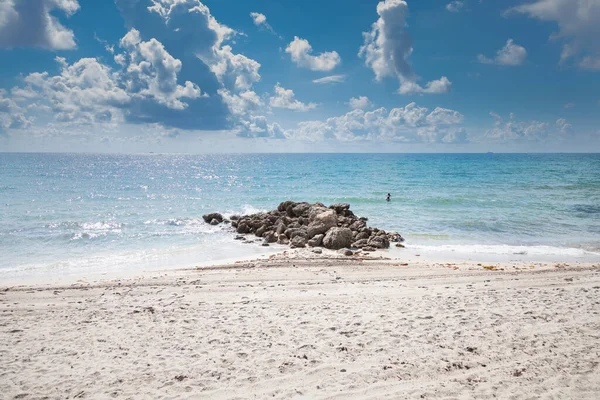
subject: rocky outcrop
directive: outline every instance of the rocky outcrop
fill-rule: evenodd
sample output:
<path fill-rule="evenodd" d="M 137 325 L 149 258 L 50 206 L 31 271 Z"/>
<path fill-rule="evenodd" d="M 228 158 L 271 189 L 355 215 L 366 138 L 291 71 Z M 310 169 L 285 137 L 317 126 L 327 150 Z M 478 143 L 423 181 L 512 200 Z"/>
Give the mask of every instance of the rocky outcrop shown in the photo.
<path fill-rule="evenodd" d="M 356 216 L 350 209 L 350 205 L 346 203 L 335 204 L 328 207 L 321 203 L 314 203 L 286 201 L 279 204 L 276 210 L 267 212 L 241 216 L 236 215 L 227 220 L 219 213 L 212 213 L 203 215 L 204 221 L 212 225 L 231 222 L 231 227 L 240 235 L 252 234 L 263 239 L 263 245 L 274 243 L 289 245 L 293 248 L 302 248 L 308 246 L 317 248 L 322 247 L 335 250 L 347 249 L 351 252 L 343 252 L 349 255 L 353 252 L 348 249 L 368 251 L 389 248 L 392 241 L 398 243 L 404 241 L 401 235 L 395 232 L 388 232 L 367 226 L 367 218 Z"/>

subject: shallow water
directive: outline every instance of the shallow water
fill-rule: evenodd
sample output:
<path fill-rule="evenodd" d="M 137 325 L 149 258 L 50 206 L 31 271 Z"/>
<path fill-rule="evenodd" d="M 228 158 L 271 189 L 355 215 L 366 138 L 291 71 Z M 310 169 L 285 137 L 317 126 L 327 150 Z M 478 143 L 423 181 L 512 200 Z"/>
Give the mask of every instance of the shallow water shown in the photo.
<path fill-rule="evenodd" d="M 205 224 L 200 217 L 205 212 L 246 213 L 275 208 L 279 202 L 286 200 L 320 201 L 324 203 L 349 202 L 355 214 L 369 217 L 369 225 L 400 232 L 406 237 L 408 246 L 423 249 L 446 249 L 451 246 L 467 251 L 487 251 L 511 254 L 555 254 L 559 257 L 595 257 L 600 255 L 600 154 L 320 154 L 258 155 L 158 155 L 20 154 L 0 153 L 0 269 L 3 273 L 25 271 L 32 273 L 160 267 L 182 265 L 262 253 L 268 249 L 233 242 L 231 234 Z M 387 192 L 392 193 L 392 202 L 385 202 Z"/>

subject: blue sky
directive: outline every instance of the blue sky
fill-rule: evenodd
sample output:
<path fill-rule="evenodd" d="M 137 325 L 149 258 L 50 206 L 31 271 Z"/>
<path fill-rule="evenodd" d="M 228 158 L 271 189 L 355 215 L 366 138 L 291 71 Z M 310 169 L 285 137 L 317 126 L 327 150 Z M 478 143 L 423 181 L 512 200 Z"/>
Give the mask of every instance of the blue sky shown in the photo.
<path fill-rule="evenodd" d="M 600 0 L 427 1 L 393 0 L 264 1 L 214 0 L 7 0 L 0 4 L 0 151 L 196 152 L 377 151 L 421 152 L 520 151 L 600 151 Z"/>

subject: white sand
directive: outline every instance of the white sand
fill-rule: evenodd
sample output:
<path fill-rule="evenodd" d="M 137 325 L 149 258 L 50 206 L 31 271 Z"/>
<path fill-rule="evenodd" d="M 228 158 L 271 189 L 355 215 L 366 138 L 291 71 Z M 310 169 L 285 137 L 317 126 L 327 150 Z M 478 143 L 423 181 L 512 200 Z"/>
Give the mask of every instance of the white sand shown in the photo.
<path fill-rule="evenodd" d="M 290 259 L 277 257 L 272 260 L 197 271 L 172 271 L 158 276 L 92 284 L 74 284 L 61 287 L 27 286 L 0 288 L 0 398 L 141 398 L 204 398 L 393 399 L 436 398 L 539 398 L 600 399 L 600 265 L 526 264 L 495 264 L 486 270 L 474 263 L 441 265 L 411 260 L 407 267 L 399 262 Z"/>

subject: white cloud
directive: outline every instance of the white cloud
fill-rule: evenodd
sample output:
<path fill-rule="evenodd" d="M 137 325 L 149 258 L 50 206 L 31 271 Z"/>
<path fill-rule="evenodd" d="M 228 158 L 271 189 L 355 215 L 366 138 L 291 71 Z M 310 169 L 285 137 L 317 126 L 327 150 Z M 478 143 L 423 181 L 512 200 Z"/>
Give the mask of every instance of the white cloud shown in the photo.
<path fill-rule="evenodd" d="M 223 43 L 235 36 L 238 32 L 218 22 L 212 15 L 209 8 L 197 0 L 152 0 L 153 4 L 148 10 L 161 16 L 165 24 L 170 30 L 169 35 L 183 47 L 182 51 L 192 51 L 208 66 L 223 86 L 229 90 L 235 90 L 244 91 L 250 89 L 255 82 L 259 81 L 261 77 L 259 73 L 260 63 L 241 54 L 234 53 L 232 47 Z M 126 0 L 116 0 L 121 3 Z"/>
<path fill-rule="evenodd" d="M 564 42 L 561 55 L 561 63 L 575 57 L 580 57 L 577 62 L 580 67 L 595 70 L 600 70 L 600 23 L 600 1 L 596 0 L 539 0 L 514 7 L 508 10 L 506 14 L 522 13 L 539 20 L 558 23 L 559 31 L 550 37 Z"/>
<path fill-rule="evenodd" d="M 8 130 L 28 128 L 33 122 L 33 118 L 25 115 L 27 111 L 20 106 L 12 99 L 6 97 L 7 92 L 0 88 L 0 134 L 5 134 Z"/>
<path fill-rule="evenodd" d="M 220 89 L 218 92 L 222 97 L 224 101 L 228 106 L 233 115 L 244 116 L 259 110 L 264 104 L 260 98 L 255 92 L 250 90 L 235 94 L 225 89 Z"/>
<path fill-rule="evenodd" d="M 275 32 L 271 26 L 267 21 L 267 19 L 265 15 L 261 13 L 256 12 L 252 12 L 251 11 L 250 16 L 252 19 L 254 24 L 259 27 L 263 27 L 269 31 L 275 34 Z"/>
<path fill-rule="evenodd" d="M 509 114 L 509 119 L 505 120 L 498 114 L 491 112 L 490 114 L 494 119 L 494 124 L 492 128 L 487 130 L 484 136 L 486 139 L 503 142 L 520 140 L 539 141 L 555 135 L 564 134 L 570 130 L 571 126 L 565 119 L 558 119 L 555 124 L 535 120 L 529 121 L 518 121 L 513 113 Z"/>
<path fill-rule="evenodd" d="M 361 96 L 357 98 L 353 97 L 349 100 L 348 105 L 353 109 L 366 109 L 372 107 L 373 104 L 371 102 L 368 97 L 364 96 Z"/>
<path fill-rule="evenodd" d="M 453 1 L 448 4 L 447 4 L 446 8 L 448 11 L 456 13 L 461 11 L 463 10 L 465 6 L 465 2 L 456 0 L 457 1 Z"/>
<path fill-rule="evenodd" d="M 576 104 L 574 103 L 568 103 L 564 105 L 564 108 L 567 109 L 571 109 L 576 107 Z"/>
<path fill-rule="evenodd" d="M 170 108 L 181 110 L 188 106 L 181 98 L 187 98 L 192 99 L 200 97 L 200 88 L 195 84 L 187 80 L 183 86 L 177 83 L 177 76 L 181 69 L 182 65 L 181 61 L 172 57 L 160 42 L 155 39 L 151 39 L 145 42 L 141 40 L 139 32 L 132 28 L 121 40 L 120 44 L 128 53 L 129 63 L 123 76 L 126 82 L 127 91 L 134 96 L 151 97 L 157 102 Z"/>
<path fill-rule="evenodd" d="M 295 36 L 294 40 L 288 44 L 290 45 L 284 50 L 291 55 L 291 58 L 298 66 L 310 69 L 314 71 L 329 71 L 334 69 L 341 61 L 339 54 L 335 51 L 322 53 L 317 56 L 311 55 L 312 51 L 312 48 L 308 41 Z"/>
<path fill-rule="evenodd" d="M 341 83 L 345 81 L 346 75 L 330 75 L 332 76 L 327 76 L 322 78 L 316 79 L 315 78 L 312 82 L 316 84 L 326 84 Z"/>
<path fill-rule="evenodd" d="M 280 86 L 279 82 L 274 88 L 275 94 L 274 96 L 270 98 L 270 106 L 272 107 L 288 109 L 290 110 L 304 112 L 308 111 L 317 107 L 317 104 L 313 103 L 303 103 L 295 99 L 295 93 L 290 89 L 286 89 Z"/>
<path fill-rule="evenodd" d="M 27 88 L 38 93 L 39 101 L 33 102 L 33 107 L 49 108 L 57 121 L 63 122 L 90 123 L 98 122 L 102 123 L 119 121 L 123 118 L 121 109 L 131 102 L 131 96 L 124 88 L 119 86 L 120 79 L 118 74 L 94 58 L 83 58 L 70 65 L 62 58 L 56 58 L 61 68 L 60 75 L 51 76 L 47 72 L 30 74 L 24 78 Z"/>
<path fill-rule="evenodd" d="M 372 26 L 372 31 L 363 33 L 364 43 L 358 54 L 365 59 L 365 64 L 373 70 L 378 81 L 391 76 L 398 78 L 401 85 L 399 93 L 403 94 L 420 93 L 444 93 L 450 90 L 451 83 L 446 77 L 427 83 L 424 89 L 417 82 L 418 78 L 410 64 L 409 59 L 413 51 L 412 40 L 406 29 L 407 25 L 406 20 L 408 13 L 408 6 L 405 0 L 386 0 L 378 3 L 377 10 L 379 18 Z"/>
<path fill-rule="evenodd" d="M 398 93 L 403 94 L 420 94 L 424 93 L 431 94 L 435 94 L 446 93 L 450 91 L 452 83 L 448 79 L 448 78 L 444 76 L 437 80 L 428 82 L 424 88 L 414 82 L 407 81 L 403 82 L 398 90 Z"/>
<path fill-rule="evenodd" d="M 565 134 L 569 132 L 571 130 L 572 126 L 572 125 L 568 123 L 566 119 L 562 118 L 561 118 L 556 121 L 556 125 L 560 131 L 560 133 Z"/>
<path fill-rule="evenodd" d="M 0 5 L 0 48 L 29 47 L 37 47 L 52 50 L 68 50 L 76 47 L 74 33 L 62 25 L 56 16 L 51 13 L 55 10 L 61 10 L 68 18 L 80 8 L 78 0 L 1 0 Z"/>
<path fill-rule="evenodd" d="M 498 50 L 495 57 L 491 59 L 481 54 L 478 55 L 478 62 L 486 64 L 492 64 L 508 66 L 517 66 L 522 65 L 525 60 L 527 56 L 527 50 L 522 46 L 518 45 L 514 43 L 513 39 L 508 39 L 505 45 L 502 49 Z"/>
<path fill-rule="evenodd" d="M 324 121 L 308 121 L 299 123 L 296 129 L 286 131 L 287 136 L 298 140 L 319 141 L 327 139 L 336 139 L 342 141 L 368 140 L 383 141 L 439 143 L 454 143 L 466 141 L 466 130 L 461 126 L 464 116 L 456 111 L 437 107 L 432 113 L 426 108 L 417 106 L 414 102 L 405 107 L 395 108 L 388 112 L 384 107 L 371 111 L 355 109 L 341 116 L 330 118 Z"/>

